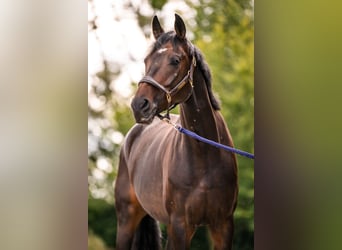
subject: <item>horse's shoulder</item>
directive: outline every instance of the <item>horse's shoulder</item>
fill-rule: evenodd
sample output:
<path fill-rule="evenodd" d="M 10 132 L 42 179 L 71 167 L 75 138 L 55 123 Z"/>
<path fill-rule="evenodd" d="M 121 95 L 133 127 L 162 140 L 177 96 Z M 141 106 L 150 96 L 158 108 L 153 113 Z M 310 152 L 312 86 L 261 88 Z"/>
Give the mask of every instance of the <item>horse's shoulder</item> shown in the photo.
<path fill-rule="evenodd" d="M 137 138 L 139 137 L 144 130 L 145 129 L 145 125 L 139 124 L 135 124 L 127 133 L 126 137 L 125 138 L 124 145 L 130 147 L 136 139 Z"/>
<path fill-rule="evenodd" d="M 132 146 L 136 139 L 137 139 L 144 129 L 144 125 L 140 124 L 134 124 L 127 133 L 124 140 L 123 144 L 121 148 L 121 154 L 126 158 L 131 150 Z"/>

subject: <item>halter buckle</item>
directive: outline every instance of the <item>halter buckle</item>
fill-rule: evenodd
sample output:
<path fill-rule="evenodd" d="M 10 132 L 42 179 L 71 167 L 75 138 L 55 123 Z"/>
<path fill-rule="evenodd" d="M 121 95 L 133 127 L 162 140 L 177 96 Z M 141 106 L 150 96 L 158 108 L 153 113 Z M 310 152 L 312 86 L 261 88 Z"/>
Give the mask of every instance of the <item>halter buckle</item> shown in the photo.
<path fill-rule="evenodd" d="M 172 100 L 171 94 L 168 92 L 166 92 L 166 97 L 168 104 L 170 104 Z"/>

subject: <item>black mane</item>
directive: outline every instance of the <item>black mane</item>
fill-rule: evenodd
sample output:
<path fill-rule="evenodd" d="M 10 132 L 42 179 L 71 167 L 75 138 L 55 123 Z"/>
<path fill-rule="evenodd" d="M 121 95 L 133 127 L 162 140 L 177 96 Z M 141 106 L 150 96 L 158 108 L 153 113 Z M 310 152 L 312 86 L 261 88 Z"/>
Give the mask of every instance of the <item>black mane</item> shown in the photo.
<path fill-rule="evenodd" d="M 212 92 L 212 82 L 211 73 L 208 64 L 205 62 L 204 57 L 199 49 L 195 46 L 189 41 L 187 40 L 189 50 L 188 52 L 191 56 L 195 56 L 196 60 L 196 67 L 198 67 L 203 75 L 205 82 L 207 86 L 208 93 L 211 104 L 214 110 L 220 110 L 220 106 L 219 102 Z M 159 49 L 165 44 L 169 42 L 171 42 L 174 47 L 176 47 L 181 41 L 176 36 L 175 32 L 173 31 L 168 31 L 170 32 L 163 33 L 156 41 L 153 45 L 150 54 L 149 52 L 149 56 Z"/>
<path fill-rule="evenodd" d="M 216 110 L 220 110 L 220 106 L 219 102 L 212 92 L 212 82 L 211 73 L 208 65 L 204 59 L 204 58 L 201 52 L 197 47 L 193 46 L 194 48 L 194 53 L 196 60 L 196 67 L 198 67 L 202 73 L 206 84 L 211 104 L 215 111 Z"/>

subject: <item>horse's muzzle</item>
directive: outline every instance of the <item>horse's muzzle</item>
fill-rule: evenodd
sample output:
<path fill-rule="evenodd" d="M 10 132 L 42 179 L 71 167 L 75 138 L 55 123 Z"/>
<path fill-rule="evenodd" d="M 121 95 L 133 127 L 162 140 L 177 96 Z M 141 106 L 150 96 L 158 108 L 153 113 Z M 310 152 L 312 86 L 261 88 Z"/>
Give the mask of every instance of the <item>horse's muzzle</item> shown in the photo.
<path fill-rule="evenodd" d="M 149 100 L 143 97 L 135 97 L 132 101 L 131 105 L 135 119 L 137 123 L 149 124 L 152 122 L 157 110 L 157 106 L 149 101 Z"/>

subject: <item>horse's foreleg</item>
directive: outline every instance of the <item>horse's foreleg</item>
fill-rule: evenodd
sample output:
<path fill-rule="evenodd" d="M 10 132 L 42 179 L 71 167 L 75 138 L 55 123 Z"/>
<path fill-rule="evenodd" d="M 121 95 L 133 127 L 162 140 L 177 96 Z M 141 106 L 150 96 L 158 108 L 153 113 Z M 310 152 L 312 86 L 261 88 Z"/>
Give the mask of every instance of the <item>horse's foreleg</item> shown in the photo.
<path fill-rule="evenodd" d="M 133 239 L 135 231 L 141 220 L 144 215 L 145 215 L 141 207 L 136 198 L 133 188 L 130 184 L 127 168 L 124 159 L 120 158 L 119 169 L 115 187 L 115 203 L 117 219 L 117 231 L 116 246 L 116 250 L 127 250 L 131 249 Z"/>
<path fill-rule="evenodd" d="M 217 225 L 210 225 L 209 228 L 210 233 L 212 241 L 214 246 L 214 250 L 231 250 L 232 248 L 233 233 L 234 231 L 233 217 L 232 216 L 228 218 L 228 220 Z"/>
<path fill-rule="evenodd" d="M 116 250 L 127 250 L 131 249 L 133 239 L 135 230 L 137 226 L 137 224 L 135 221 L 131 220 L 124 221 L 123 216 L 120 217 L 123 219 L 118 219 L 117 234 L 116 246 Z"/>
<path fill-rule="evenodd" d="M 180 219 L 176 218 L 178 219 L 173 219 L 170 224 L 167 228 L 168 236 L 167 246 L 166 250 L 186 250 L 190 249 L 190 247 L 191 239 L 194 233 L 195 229 L 194 227 L 188 226 L 186 224 L 184 219 Z"/>
<path fill-rule="evenodd" d="M 136 230 L 141 220 L 145 214 L 141 207 L 138 203 L 135 203 L 130 200 L 124 199 L 120 199 L 117 195 L 116 199 L 116 203 L 117 225 L 117 235 L 116 250 L 126 250 L 131 249 L 132 245 L 133 238 Z"/>

